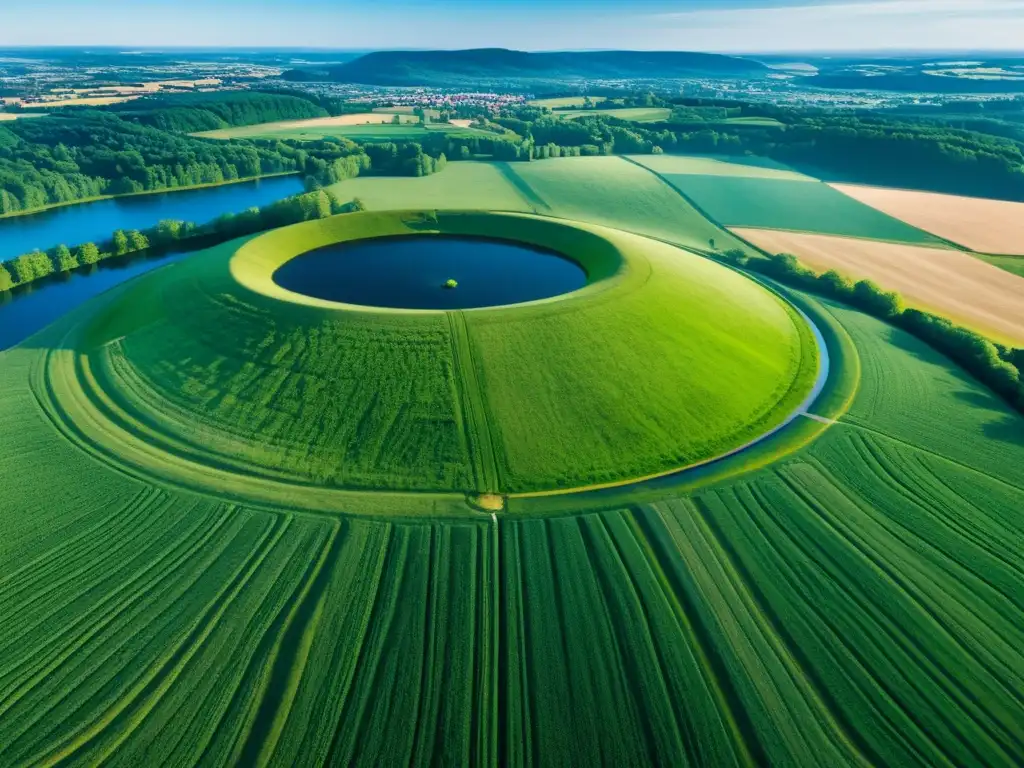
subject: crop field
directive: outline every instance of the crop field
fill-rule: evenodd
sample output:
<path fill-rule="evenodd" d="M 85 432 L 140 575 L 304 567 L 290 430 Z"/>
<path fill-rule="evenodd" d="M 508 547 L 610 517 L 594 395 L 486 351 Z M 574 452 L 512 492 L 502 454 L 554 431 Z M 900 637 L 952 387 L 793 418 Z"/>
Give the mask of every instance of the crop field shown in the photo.
<path fill-rule="evenodd" d="M 734 248 L 746 249 L 745 245 L 725 231 L 709 222 L 667 184 L 645 170 L 620 157 L 597 157 L 593 158 L 562 158 L 527 164 L 505 164 L 503 168 L 516 187 L 523 190 L 525 197 L 535 203 L 535 211 L 606 225 L 670 241 L 687 247 L 708 250 L 712 239 L 719 250 Z"/>
<path fill-rule="evenodd" d="M 1024 759 L 1024 418 L 948 359 L 901 330 L 835 302 L 788 290 L 792 305 L 735 271 L 668 245 L 579 220 L 700 244 L 691 208 L 655 175 L 616 157 L 515 164 L 456 163 L 430 178 L 354 178 L 335 187 L 365 199 L 372 212 L 322 219 L 200 252 L 98 296 L 0 358 L 0 765 L 363 766 L 399 765 L 974 766 L 1017 768 Z M 437 231 L 470 234 L 487 225 L 495 236 L 548 244 L 584 262 L 594 282 L 573 294 L 507 309 L 417 313 L 353 310 L 286 295 L 270 278 L 278 263 L 329 238 Z M 514 497 L 484 511 L 474 491 L 556 486 L 573 465 L 572 482 L 649 469 L 652 459 L 725 437 L 730 423 L 755 431 L 777 397 L 800 406 L 793 444 L 770 440 L 723 472 L 689 472 L 651 482 L 552 497 Z M 829 375 L 822 397 L 803 411 L 808 329 L 793 307 L 814 320 L 829 348 Z M 895 260 L 946 258 L 952 251 L 851 241 Z M 375 214 L 373 210 L 480 208 L 479 214 Z M 502 204 L 545 216 L 490 214 Z"/>
<path fill-rule="evenodd" d="M 724 226 L 787 230 L 913 244 L 942 244 L 940 239 L 856 201 L 823 183 L 761 177 L 662 173 L 662 178 L 675 187 L 711 219 Z"/>
<path fill-rule="evenodd" d="M 975 253 L 971 255 L 989 264 L 990 264 L 1020 277 L 1024 277 L 1024 256 L 991 255 Z"/>
<path fill-rule="evenodd" d="M 314 118 L 309 120 L 274 123 L 204 132 L 196 135 L 202 137 L 218 139 L 245 138 L 312 140 L 327 138 L 346 138 L 356 141 L 376 142 L 421 140 L 429 134 L 438 133 L 449 135 L 480 135 L 484 133 L 476 129 L 444 124 L 421 125 L 418 118 L 405 115 L 398 115 L 403 122 L 399 125 L 391 124 L 391 114 L 384 121 L 384 115 L 367 114 L 367 120 L 361 123 L 337 122 L 354 116 L 344 116 L 340 118 Z"/>
<path fill-rule="evenodd" d="M 363 113 L 299 120 L 280 121 L 244 126 L 240 126 L 197 133 L 193 135 L 208 138 L 223 139 L 242 138 L 270 138 L 297 131 L 307 133 L 356 126 L 391 124 L 396 115 L 376 112 Z M 420 118 L 402 113 L 399 118 L 403 124 L 419 124 Z"/>
<path fill-rule="evenodd" d="M 583 96 L 576 96 L 572 97 L 564 97 L 532 100 L 528 103 L 532 106 L 545 107 L 551 109 L 563 109 L 573 107 L 582 107 L 587 97 Z M 607 101 L 607 97 L 598 96 L 594 96 L 589 98 L 595 104 Z"/>
<path fill-rule="evenodd" d="M 1018 724 L 1024 711 L 1021 519 L 1024 423 L 978 385 L 914 339 L 851 310 L 828 306 L 854 339 L 863 367 L 860 389 L 849 414 L 804 452 L 739 480 L 660 501 L 559 518 L 407 522 L 396 507 L 394 521 L 251 508 L 152 486 L 109 469 L 63 441 L 35 408 L 26 375 L 42 349 L 20 348 L 3 354 L 0 427 L 24 452 L 0 453 L 0 472 L 17 472 L 20 491 L 5 508 L 0 541 L 0 615 L 7 630 L 0 662 L 0 763 L 328 764 L 549 762 L 696 765 L 1019 764 L 1024 755 Z"/>
<path fill-rule="evenodd" d="M 4 112 L 0 112 L 0 122 L 8 121 L 9 122 L 19 119 L 43 117 L 46 116 L 46 113 L 24 113 Z"/>
<path fill-rule="evenodd" d="M 795 171 L 771 159 L 751 156 L 746 157 L 687 155 L 663 154 L 661 155 L 638 155 L 630 156 L 631 160 L 659 174 L 670 176 L 679 174 L 690 175 L 758 178 L 782 180 L 814 182 L 814 178 Z"/>
<path fill-rule="evenodd" d="M 616 108 L 581 110 L 570 110 L 560 111 L 554 114 L 568 119 L 572 119 L 597 114 L 615 117 L 623 120 L 642 123 L 647 122 L 661 122 L 667 120 L 671 114 L 671 110 L 667 108 L 642 108 Z"/>
<path fill-rule="evenodd" d="M 553 246 L 579 259 L 595 282 L 575 295 L 511 310 L 411 313 L 362 309 L 344 312 L 277 287 L 268 274 L 290 256 L 337 240 L 417 232 L 416 220 L 393 214 L 363 214 L 266 234 L 238 249 L 221 247 L 113 296 L 93 321 L 76 325 L 76 356 L 57 356 L 48 363 L 55 418 L 98 425 L 84 438 L 112 456 L 119 441 L 144 440 L 147 450 L 131 464 L 152 470 L 155 462 L 178 468 L 183 483 L 199 486 L 208 470 L 263 480 L 348 490 L 528 492 L 614 481 L 671 470 L 725 453 L 780 423 L 805 398 L 817 371 L 814 343 L 777 297 L 719 265 L 636 236 L 518 215 L 445 216 L 438 225 L 447 234 L 490 234 Z M 609 354 L 647 366 L 648 374 L 640 379 L 601 373 L 600 359 Z M 600 350 L 576 342 L 600 330 L 604 342 Z M 695 393 L 691 402 L 677 396 L 682 381 Z M 616 334 L 625 317 L 634 333 Z M 625 398 L 643 409 L 611 405 Z M 521 366 L 524 355 L 537 365 Z"/>
<path fill-rule="evenodd" d="M 738 235 L 772 253 L 792 253 L 809 266 L 821 272 L 832 269 L 856 279 L 872 279 L 887 289 L 900 292 L 911 305 L 943 315 L 999 340 L 1024 346 L 1024 278 L 1011 275 L 962 251 L 768 230 L 736 229 Z"/>
<path fill-rule="evenodd" d="M 858 185 L 832 184 L 835 189 L 861 202 L 921 229 L 973 250 L 989 254 L 1024 255 L 1024 203 Z"/>
<path fill-rule="evenodd" d="M 346 201 L 358 197 L 369 210 L 407 210 L 425 208 L 444 208 L 460 210 L 478 209 L 504 211 L 536 212 L 536 203 L 530 201 L 509 180 L 501 164 L 478 162 L 452 162 L 440 173 L 417 178 L 383 177 L 366 176 L 344 181 L 332 186 L 330 190 Z"/>

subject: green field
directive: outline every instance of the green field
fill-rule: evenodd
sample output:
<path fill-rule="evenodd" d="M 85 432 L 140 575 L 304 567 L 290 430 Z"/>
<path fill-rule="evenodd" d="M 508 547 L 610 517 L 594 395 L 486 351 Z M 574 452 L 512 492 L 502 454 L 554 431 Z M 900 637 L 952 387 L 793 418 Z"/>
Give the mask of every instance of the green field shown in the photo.
<path fill-rule="evenodd" d="M 545 107 L 552 110 L 583 106 L 587 97 L 583 96 L 575 96 L 573 97 L 563 97 L 533 100 L 528 102 L 530 106 Z M 601 103 L 607 101 L 606 97 L 597 96 L 589 97 L 593 103 Z"/>
<path fill-rule="evenodd" d="M 1024 277 L 1024 257 L 1014 256 L 1005 256 L 982 254 L 974 253 L 975 257 L 1018 276 Z"/>
<path fill-rule="evenodd" d="M 346 138 L 355 141 L 377 142 L 398 141 L 416 141 L 433 134 L 440 134 L 457 136 L 480 135 L 487 133 L 474 129 L 442 124 L 421 125 L 418 118 L 405 115 L 398 115 L 404 122 L 400 125 L 389 124 L 335 125 L 311 123 L 305 126 L 288 123 L 274 123 L 225 129 L 196 134 L 201 137 L 219 139 L 247 138 L 252 139 L 313 140 L 328 138 Z"/>
<path fill-rule="evenodd" d="M 812 182 L 817 180 L 792 170 L 781 164 L 768 158 L 749 156 L 719 156 L 662 154 L 660 155 L 638 155 L 630 156 L 631 160 L 659 174 L 667 176 L 680 175 L 702 175 L 732 177 L 757 178 Z"/>
<path fill-rule="evenodd" d="M 509 178 L 528 200 L 533 201 L 538 212 L 610 226 L 669 241 L 691 248 L 707 250 L 712 239 L 719 250 L 734 248 L 746 249 L 745 245 L 726 231 L 710 223 L 670 186 L 645 170 L 620 157 L 596 157 L 592 158 L 561 158 L 526 164 L 508 164 L 503 167 Z"/>
<path fill-rule="evenodd" d="M 647 122 L 661 122 L 667 120 L 671 114 L 671 110 L 667 108 L 608 108 L 606 109 L 574 110 L 560 111 L 554 114 L 568 119 L 572 119 L 592 115 L 603 115 L 615 117 L 622 120 L 642 123 Z"/>
<path fill-rule="evenodd" d="M 520 190 L 510 183 L 501 164 L 477 162 L 454 162 L 448 164 L 443 172 L 419 178 L 385 177 L 361 177 L 341 182 L 332 186 L 330 190 L 346 201 L 358 196 L 370 210 L 412 209 L 425 207 L 459 209 L 535 212 L 536 206 L 525 198 Z"/>
<path fill-rule="evenodd" d="M 275 294 L 267 274 L 298 245 L 313 247 L 343 224 L 332 218 L 250 240 L 231 269 L 237 243 L 200 253 L 106 293 L 0 357 L 0 692 L 0 765 L 325 765 L 1020 766 L 1024 760 L 1024 419 L 950 361 L 900 330 L 841 305 L 788 291 L 821 331 L 831 356 L 829 382 L 811 412 L 753 450 L 700 470 L 637 485 L 552 497 L 512 498 L 492 517 L 456 494 L 336 490 L 325 478 L 386 471 L 393 478 L 557 477 L 565 451 L 619 468 L 748 408 L 740 392 L 780 364 L 786 306 L 736 273 L 664 245 L 586 225 L 570 235 L 557 224 L 527 216 L 503 217 L 510 236 L 565 240 L 610 288 L 515 310 L 434 314 L 328 312 L 324 307 Z M 341 183 L 376 208 L 443 208 L 448 194 L 467 206 L 479 181 L 478 207 L 517 202 L 525 210 L 605 222 L 640 232 L 664 228 L 681 240 L 698 225 L 611 157 L 507 166 L 456 163 L 424 179 L 357 179 Z M 395 216 L 362 216 L 361 234 L 390 232 Z M 402 413 L 390 425 L 366 416 L 368 404 Z M 444 226 L 469 230 L 492 216 L 471 216 Z M 360 436 L 341 457 L 337 448 L 353 427 Z M 413 232 L 440 225 L 405 216 Z M 616 272 L 624 248 L 632 269 Z"/>
<path fill-rule="evenodd" d="M 694 174 L 662 174 L 663 178 L 681 192 L 713 220 L 725 226 L 771 228 L 924 245 L 944 245 L 942 240 L 860 203 L 820 182 L 811 183 L 801 180 Z"/>
<path fill-rule="evenodd" d="M 79 321 L 64 343 L 77 347 L 77 355 L 52 358 L 47 371 L 58 419 L 97 425 L 87 438 L 109 457 L 135 437 L 147 446 L 122 458 L 132 466 L 200 488 L 214 467 L 221 483 L 263 480 L 273 497 L 282 482 L 325 489 L 466 492 L 532 492 L 610 482 L 658 473 L 712 458 L 754 439 L 786 417 L 807 394 L 817 366 L 813 342 L 783 303 L 742 276 L 670 246 L 614 231 L 519 215 L 448 215 L 424 229 L 415 215 L 367 213 L 275 231 L 236 248 L 222 247 L 155 275 L 108 299 L 91 320 Z M 435 230 L 450 234 L 487 235 L 552 247 L 582 263 L 591 283 L 572 295 L 507 309 L 414 313 L 341 306 L 284 291 L 271 280 L 272 271 L 294 255 L 337 241 Z M 599 362 L 610 354 L 625 370 L 644 364 L 646 376 L 616 376 Z M 603 339 L 599 349 L 586 342 L 596 333 Z"/>

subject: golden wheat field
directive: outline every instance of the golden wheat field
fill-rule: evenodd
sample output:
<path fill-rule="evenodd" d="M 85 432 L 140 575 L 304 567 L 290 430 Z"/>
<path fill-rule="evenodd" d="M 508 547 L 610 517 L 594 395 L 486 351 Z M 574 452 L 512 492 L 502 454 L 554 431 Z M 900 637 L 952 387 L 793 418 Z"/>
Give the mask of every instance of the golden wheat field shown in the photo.
<path fill-rule="evenodd" d="M 1010 255 L 1024 255 L 1024 203 L 897 189 L 844 184 L 832 184 L 835 189 L 857 200 L 914 226 L 976 251 L 986 253 Z"/>
<path fill-rule="evenodd" d="M 792 253 L 809 266 L 820 271 L 834 269 L 853 278 L 874 280 L 885 288 L 901 292 L 910 304 L 948 317 L 1001 340 L 1019 343 L 1024 339 L 1024 279 L 956 250 L 896 244 L 868 240 L 770 230 L 734 229 L 735 233 L 772 253 Z"/>

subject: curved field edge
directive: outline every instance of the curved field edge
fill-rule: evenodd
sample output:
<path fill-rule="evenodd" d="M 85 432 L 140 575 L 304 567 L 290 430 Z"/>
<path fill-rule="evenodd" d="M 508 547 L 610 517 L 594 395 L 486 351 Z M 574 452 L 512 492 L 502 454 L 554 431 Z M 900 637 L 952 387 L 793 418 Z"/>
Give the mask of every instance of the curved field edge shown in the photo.
<path fill-rule="evenodd" d="M 473 231 L 495 220 L 521 230 L 528 221 L 540 228 L 519 234 L 521 238 L 555 240 L 563 252 L 582 243 L 563 243 L 577 231 L 590 231 L 595 244 L 607 233 L 607 253 L 590 247 L 585 261 L 596 282 L 557 301 L 534 302 L 465 315 L 492 317 L 505 312 L 538 313 L 565 312 L 592 298 L 607 316 L 607 303 L 619 293 L 645 286 L 649 264 L 641 256 L 645 242 L 658 251 L 659 264 L 676 269 L 678 251 L 650 240 L 590 225 L 570 226 L 564 222 L 534 216 L 456 212 L 396 212 L 314 222 L 247 240 L 236 252 L 226 245 L 200 257 L 205 265 L 197 273 L 198 262 L 174 266 L 176 277 L 130 283 L 101 299 L 92 322 L 68 321 L 68 336 L 40 345 L 49 349 L 48 402 L 55 421 L 67 422 L 67 432 L 114 464 L 122 459 L 136 472 L 146 472 L 199 492 L 210 486 L 214 494 L 226 492 L 250 504 L 298 503 L 302 494 L 310 494 L 309 507 L 323 513 L 354 508 L 356 497 L 369 497 L 380 488 L 304 482 L 271 465 L 264 470 L 225 449 L 221 436 L 190 421 L 182 402 L 167 400 L 167 414 L 152 412 L 156 402 L 145 388 L 149 385 L 126 364 L 149 343 L 158 342 L 156 358 L 181 352 L 182 347 L 135 334 L 161 319 L 159 301 L 175 305 L 194 291 L 211 296 L 224 291 L 232 278 L 243 277 L 252 293 L 244 301 L 263 296 L 267 311 L 280 311 L 284 306 L 304 317 L 335 316 L 345 305 L 308 306 L 305 301 L 281 301 L 268 275 L 292 254 L 339 236 L 356 237 L 391 231 Z M 756 418 L 743 422 L 743 433 L 723 430 L 713 435 L 719 446 L 730 447 L 775 426 L 785 415 L 789 404 L 798 402 L 812 373 L 806 327 L 781 300 L 764 291 L 762 302 L 773 309 L 792 358 L 792 375 L 779 368 L 778 389 L 758 407 Z M 462 493 L 497 490 L 495 470 L 481 472 L 477 466 L 476 489 L 457 485 L 458 492 L 397 487 L 384 491 L 385 499 L 423 493 L 434 499 L 417 505 L 433 515 L 438 507 L 466 514 L 465 505 L 457 502 Z M 687 253 L 693 271 L 728 275 L 725 267 Z M 725 285 L 748 283 L 748 277 L 729 274 L 729 281 L 712 289 L 713 296 L 724 295 Z M 435 317 L 447 328 L 444 313 L 387 313 L 387 317 Z M 479 417 L 467 420 L 470 441 L 481 435 Z M 625 269 L 622 260 L 629 249 L 638 251 L 628 258 L 645 269 Z M 220 276 L 210 285 L 198 280 L 211 268 Z M 127 293 L 133 299 L 123 313 L 118 297 Z M 352 314 L 372 319 L 376 314 L 363 310 Z M 667 464 L 642 457 L 650 467 Z M 465 367 L 476 374 L 471 358 Z M 190 428 L 174 430 L 177 422 Z M 230 275 L 219 273 L 229 264 Z M 674 381 L 665 379 L 669 393 Z"/>
<path fill-rule="evenodd" d="M 653 481 L 694 472 L 753 450 L 761 443 L 771 439 L 805 412 L 810 403 L 816 402 L 817 378 L 821 378 L 821 386 L 828 379 L 828 348 L 818 343 L 814 329 L 807 326 L 805 315 L 787 304 L 787 310 L 800 338 L 801 355 L 799 364 L 785 395 L 758 421 L 745 426 L 752 430 L 764 430 L 762 434 L 743 444 L 715 456 L 688 465 L 678 466 L 638 477 L 605 483 L 538 491 L 505 494 L 509 500 L 529 499 L 578 494 L 635 486 L 642 486 Z"/>
<path fill-rule="evenodd" d="M 564 494 L 536 494 L 508 495 L 506 513 L 514 517 L 550 516 L 564 514 L 578 514 L 580 509 L 606 509 L 653 500 L 673 493 L 688 493 L 754 472 L 802 451 L 837 423 L 851 406 L 859 389 L 861 370 L 860 358 L 852 338 L 835 316 L 816 298 L 762 278 L 748 275 L 780 296 L 809 318 L 821 336 L 828 362 L 828 372 L 813 401 L 802 405 L 780 428 L 736 452 L 692 467 L 683 467 L 650 477 L 588 489 L 571 490 Z"/>

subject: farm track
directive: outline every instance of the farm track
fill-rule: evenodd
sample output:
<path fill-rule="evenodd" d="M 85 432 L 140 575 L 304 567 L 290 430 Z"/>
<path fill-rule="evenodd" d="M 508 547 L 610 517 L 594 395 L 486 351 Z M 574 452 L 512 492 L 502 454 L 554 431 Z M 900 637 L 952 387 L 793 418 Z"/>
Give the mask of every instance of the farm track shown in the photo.
<path fill-rule="evenodd" d="M 452 354 L 455 366 L 460 373 L 456 378 L 460 390 L 459 395 L 469 448 L 468 455 L 476 457 L 474 469 L 476 477 L 476 490 L 481 493 L 497 493 L 503 486 L 498 458 L 501 451 L 490 428 L 490 418 L 478 367 L 474 357 L 473 345 L 463 311 L 446 312 L 451 329 Z"/>

